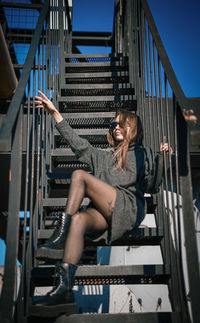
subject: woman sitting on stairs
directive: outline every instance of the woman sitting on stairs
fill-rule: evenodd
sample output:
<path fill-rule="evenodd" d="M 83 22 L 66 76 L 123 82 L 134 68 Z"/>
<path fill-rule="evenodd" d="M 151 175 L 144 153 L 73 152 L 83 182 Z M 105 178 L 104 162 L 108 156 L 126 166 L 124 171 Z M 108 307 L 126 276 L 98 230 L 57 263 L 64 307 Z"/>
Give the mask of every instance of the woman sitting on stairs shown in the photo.
<path fill-rule="evenodd" d="M 100 239 L 104 238 L 108 244 L 119 238 L 125 233 L 137 227 L 142 221 L 145 215 L 146 206 L 144 196 L 145 192 L 154 193 L 158 191 L 161 182 L 163 171 L 163 153 L 159 152 L 154 160 L 151 149 L 142 147 L 143 134 L 141 122 L 138 116 L 127 111 L 119 112 L 111 123 L 107 136 L 108 142 L 112 148 L 111 151 L 94 148 L 87 140 L 80 138 L 64 119 L 51 101 L 39 90 L 40 96 L 36 96 L 37 107 L 42 108 L 53 116 L 56 122 L 56 128 L 68 143 L 78 159 L 82 162 L 86 163 L 90 166 L 93 176 L 84 170 L 75 170 L 72 175 L 70 189 L 65 213 L 63 213 L 53 234 L 40 248 L 49 251 L 55 252 L 60 249 L 64 249 L 63 261 L 58 267 L 58 273 L 60 280 L 59 284 L 40 301 L 37 305 L 46 305 L 48 306 L 73 302 L 73 294 L 72 290 L 74 281 L 74 277 L 76 269 L 83 251 L 85 233 L 95 239 Z M 80 205 L 84 197 L 88 197 L 91 201 L 86 210 L 79 211 Z M 161 144 L 161 151 L 168 151 L 168 143 Z"/>

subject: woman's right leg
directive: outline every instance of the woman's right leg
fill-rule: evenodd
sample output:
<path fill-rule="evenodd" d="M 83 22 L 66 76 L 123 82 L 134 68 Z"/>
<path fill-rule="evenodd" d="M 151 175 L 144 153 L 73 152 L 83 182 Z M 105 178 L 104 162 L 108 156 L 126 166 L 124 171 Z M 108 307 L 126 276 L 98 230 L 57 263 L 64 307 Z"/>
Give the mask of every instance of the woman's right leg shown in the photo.
<path fill-rule="evenodd" d="M 64 251 L 63 262 L 70 263 L 74 265 L 77 265 L 81 257 L 83 251 L 84 245 L 84 237 L 85 233 L 103 233 L 108 227 L 107 222 L 104 217 L 100 212 L 93 208 L 86 209 L 86 211 L 74 214 L 72 217 L 71 222 L 70 229 L 67 237 Z"/>

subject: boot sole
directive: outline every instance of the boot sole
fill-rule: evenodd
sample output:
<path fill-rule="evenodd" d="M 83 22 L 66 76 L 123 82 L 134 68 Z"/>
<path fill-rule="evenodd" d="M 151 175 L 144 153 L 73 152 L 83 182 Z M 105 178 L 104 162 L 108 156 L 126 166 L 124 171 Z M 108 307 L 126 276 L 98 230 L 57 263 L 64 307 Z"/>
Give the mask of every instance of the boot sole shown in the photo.
<path fill-rule="evenodd" d="M 51 259 L 58 260 L 62 258 L 63 257 L 64 249 L 51 249 L 43 247 L 42 247 L 38 249 L 36 254 L 36 258 L 39 259 Z"/>

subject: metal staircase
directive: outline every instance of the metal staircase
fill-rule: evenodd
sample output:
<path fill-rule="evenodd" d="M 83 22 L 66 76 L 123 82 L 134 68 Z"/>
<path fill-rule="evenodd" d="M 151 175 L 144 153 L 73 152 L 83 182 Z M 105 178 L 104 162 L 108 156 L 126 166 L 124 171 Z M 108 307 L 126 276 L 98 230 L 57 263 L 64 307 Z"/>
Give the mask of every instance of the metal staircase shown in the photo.
<path fill-rule="evenodd" d="M 118 109 L 128 109 L 134 112 L 136 104 L 136 99 L 134 95 L 134 88 L 129 84 L 127 79 L 124 81 L 120 79 L 120 73 L 125 73 L 128 78 L 128 58 L 121 55 L 76 55 L 70 54 L 65 56 L 65 69 L 64 80 L 73 79 L 72 84 L 61 84 L 61 89 L 58 98 L 58 104 L 63 114 L 63 117 L 68 120 L 69 124 L 82 136 L 87 138 L 93 145 L 99 148 L 108 148 L 106 145 L 106 134 L 108 130 L 108 126 Z M 168 265 L 147 265 L 137 266 L 125 265 L 121 266 L 97 265 L 88 265 L 88 257 L 81 262 L 86 264 L 78 268 L 76 275 L 75 285 L 131 284 L 167 284 L 170 278 L 170 270 Z M 63 212 L 67 199 L 68 188 L 70 184 L 70 177 L 74 169 L 84 169 L 90 171 L 87 165 L 81 163 L 76 159 L 71 151 L 62 140 L 56 131 L 55 134 L 55 146 L 52 152 L 52 168 L 49 174 L 48 187 L 49 196 L 47 196 L 43 205 L 45 211 L 44 220 L 44 229 L 38 232 L 39 236 L 39 240 L 47 238 L 51 230 L 45 230 L 46 226 L 46 214 L 48 219 L 47 224 L 49 226 L 49 219 L 54 219 L 58 211 Z M 163 236 L 163 228 L 139 228 L 130 233 L 114 244 L 121 245 L 142 245 L 159 243 Z M 51 278 L 54 272 L 54 266 L 40 265 L 38 262 L 38 266 L 33 269 L 32 283 L 37 286 L 46 285 L 52 285 L 53 282 Z M 65 308 L 58 306 L 52 307 L 51 310 L 36 306 L 31 306 L 30 311 L 30 315 L 35 316 L 57 316 L 65 311 L 67 316 L 72 313 L 71 304 L 66 304 Z M 40 250 L 36 254 L 36 258 L 52 259 L 51 251 L 44 253 Z M 179 313 L 175 313 L 170 317 L 176 322 L 180 321 Z M 91 321 L 96 320 L 96 315 L 86 315 L 86 319 Z M 84 320 L 84 314 L 78 314 L 73 319 Z M 99 72 L 101 77 L 106 78 L 107 83 L 101 83 L 102 79 L 98 80 Z M 114 73 L 118 74 L 118 83 L 111 77 Z M 152 206 L 153 198 L 149 198 L 149 208 L 152 212 Z M 55 260 L 62 260 L 62 254 L 60 251 Z M 99 321 L 103 319 L 104 315 L 99 314 Z M 87 205 L 87 201 L 83 201 L 83 205 Z M 74 83 L 78 77 L 78 84 Z M 151 313 L 149 322 L 153 318 Z M 113 320 L 112 314 L 110 319 Z M 81 109 L 83 104 L 83 112 Z M 72 111 L 68 113 L 68 109 Z M 158 207 L 154 204 L 154 208 Z M 169 320 L 169 312 L 167 316 Z M 154 314 L 155 318 L 158 314 Z"/>
<path fill-rule="evenodd" d="M 198 297 L 199 291 L 194 288 L 199 281 L 199 275 L 196 242 L 187 236 L 186 231 L 194 230 L 192 197 L 188 188 L 191 181 L 190 173 L 185 174 L 185 170 L 190 168 L 187 151 L 187 125 L 183 117 L 182 109 L 187 107 L 186 99 L 183 94 L 167 60 L 162 57 L 162 49 L 146 1 L 116 1 L 114 21 L 113 54 L 74 54 L 73 35 L 68 18 L 68 30 L 63 24 L 66 15 L 69 19 L 69 6 L 63 7 L 63 3 L 59 0 L 59 6 L 55 3 L 46 1 L 41 13 L 32 43 L 18 87 L 26 92 L 16 91 L 9 109 L 6 120 L 10 127 L 10 134 L 6 125 L 2 127 L 0 137 L 2 150 L 10 154 L 11 162 L 10 173 L 18 175 L 12 177 L 9 194 L 9 202 L 7 232 L 7 254 L 5 270 L 5 287 L 2 294 L 1 307 L 1 316 L 2 322 L 80 322 L 180 322 L 198 322 Z M 165 174 L 159 194 L 146 196 L 147 206 L 147 217 L 153 214 L 156 223 L 155 227 L 141 226 L 113 242 L 112 246 L 160 246 L 164 264 L 134 265 L 98 265 L 97 247 L 105 246 L 105 242 L 94 243 L 86 237 L 85 250 L 75 277 L 75 286 L 102 285 L 156 285 L 160 284 L 167 285 L 172 312 L 163 312 L 135 313 L 130 309 L 129 313 L 82 314 L 75 304 L 64 304 L 48 308 L 31 305 L 36 289 L 53 286 L 56 281 L 54 271 L 56 262 L 61 260 L 63 251 L 58 252 L 53 259 L 51 254 L 37 249 L 38 242 L 44 242 L 51 234 L 59 214 L 65 209 L 72 172 L 77 169 L 83 169 L 90 172 L 88 165 L 77 160 L 59 133 L 55 131 L 52 119 L 43 111 L 35 109 L 34 96 L 39 87 L 49 95 L 64 117 L 80 136 L 84 137 L 95 147 L 102 149 L 109 149 L 106 138 L 109 124 L 115 115 L 116 111 L 125 109 L 139 114 L 143 122 L 145 133 L 145 144 L 150 145 L 155 153 L 159 148 L 160 141 L 167 135 L 167 140 L 174 150 L 174 154 L 165 155 Z M 189 273 L 194 268 L 193 277 L 189 276 L 189 283 L 183 271 L 182 260 L 182 235 L 179 231 L 184 217 L 186 247 L 189 253 L 187 260 Z M 22 271 L 16 298 L 14 299 L 15 259 L 20 259 Z M 50 21 L 59 22 L 59 34 Z M 18 210 L 24 210 L 24 217 L 19 221 Z M 85 198 L 81 207 L 87 206 L 89 200 Z M 189 299 L 185 281 L 189 286 L 191 299 Z M 50 67 L 50 63 L 59 62 L 59 66 Z M 36 66 L 34 57 L 42 63 Z M 16 203 L 12 202 L 13 196 L 17 196 Z M 20 230 L 14 235 L 17 226 Z M 183 146 L 185 152 L 180 152 Z M 13 233 L 13 239 L 8 239 Z M 14 139 L 10 142 L 11 134 Z"/>

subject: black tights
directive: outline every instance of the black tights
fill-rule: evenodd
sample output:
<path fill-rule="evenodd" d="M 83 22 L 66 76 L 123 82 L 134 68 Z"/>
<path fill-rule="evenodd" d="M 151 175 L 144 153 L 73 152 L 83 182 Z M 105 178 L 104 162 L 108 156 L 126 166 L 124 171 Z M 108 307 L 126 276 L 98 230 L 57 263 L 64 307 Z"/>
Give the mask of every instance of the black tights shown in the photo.
<path fill-rule="evenodd" d="M 72 176 L 66 212 L 72 216 L 70 228 L 66 241 L 63 260 L 64 262 L 71 263 L 75 265 L 79 262 L 84 246 L 84 237 L 85 233 L 103 233 L 108 228 L 108 224 L 111 220 L 111 218 L 116 199 L 116 189 L 110 185 L 98 179 L 92 175 L 82 170 L 75 170 Z M 81 202 L 85 196 L 89 197 L 95 208 L 88 208 L 86 211 L 78 212 Z"/>

